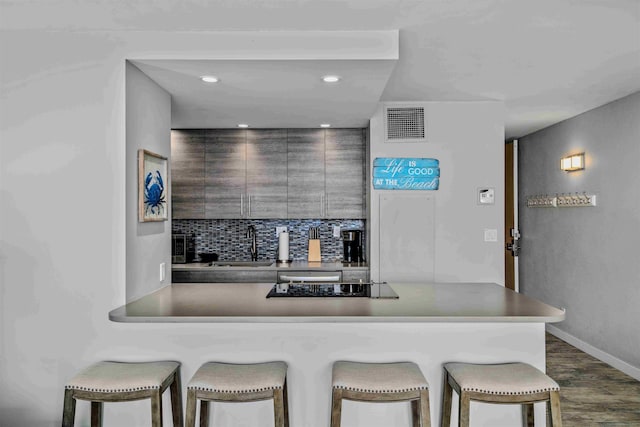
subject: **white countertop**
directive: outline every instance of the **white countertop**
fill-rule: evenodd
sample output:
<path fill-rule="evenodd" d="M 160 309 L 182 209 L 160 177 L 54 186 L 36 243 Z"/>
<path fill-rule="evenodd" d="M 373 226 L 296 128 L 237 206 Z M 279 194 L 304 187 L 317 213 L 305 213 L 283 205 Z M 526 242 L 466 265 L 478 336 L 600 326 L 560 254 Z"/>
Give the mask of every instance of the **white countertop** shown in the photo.
<path fill-rule="evenodd" d="M 558 322 L 564 319 L 564 311 L 492 283 L 466 283 L 390 284 L 400 299 L 340 298 L 265 298 L 273 284 L 269 283 L 207 283 L 203 284 L 173 284 L 135 301 L 115 309 L 109 313 L 110 320 L 118 322 L 310 322 L 321 323 L 344 322 Z"/>

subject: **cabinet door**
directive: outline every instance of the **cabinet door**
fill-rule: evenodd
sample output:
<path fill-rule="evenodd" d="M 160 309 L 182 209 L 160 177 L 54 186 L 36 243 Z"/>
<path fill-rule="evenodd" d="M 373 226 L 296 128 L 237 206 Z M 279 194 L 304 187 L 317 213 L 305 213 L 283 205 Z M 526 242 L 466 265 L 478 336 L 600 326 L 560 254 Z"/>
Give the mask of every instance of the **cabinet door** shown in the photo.
<path fill-rule="evenodd" d="M 258 129 L 254 130 L 247 130 L 247 167 L 246 172 L 247 186 L 246 193 L 247 203 L 246 216 L 252 218 L 287 218 L 287 131 L 283 129 Z"/>
<path fill-rule="evenodd" d="M 245 197 L 246 183 L 246 130 L 238 129 L 205 130 L 205 218 L 241 218 L 245 215 L 246 205 Z"/>
<path fill-rule="evenodd" d="M 364 218 L 365 180 L 365 140 L 362 129 L 327 129 L 325 142 L 326 152 L 326 172 L 325 181 L 326 185 L 325 218 Z"/>
<path fill-rule="evenodd" d="M 201 219 L 205 217 L 204 198 L 204 165 L 205 155 L 204 130 L 171 130 L 171 182 L 172 218 L 179 219 Z"/>
<path fill-rule="evenodd" d="M 321 129 L 289 129 L 287 133 L 288 175 L 288 217 L 297 219 L 314 218 L 320 218 L 324 215 L 325 156 L 324 143 L 325 131 Z"/>

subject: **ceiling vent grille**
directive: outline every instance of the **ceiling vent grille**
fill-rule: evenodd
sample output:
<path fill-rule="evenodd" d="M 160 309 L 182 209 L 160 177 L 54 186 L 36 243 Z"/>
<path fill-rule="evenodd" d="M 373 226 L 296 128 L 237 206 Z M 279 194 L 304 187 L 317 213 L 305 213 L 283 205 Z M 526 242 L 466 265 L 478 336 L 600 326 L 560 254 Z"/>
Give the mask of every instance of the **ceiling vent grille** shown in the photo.
<path fill-rule="evenodd" d="M 386 134 L 386 142 L 423 142 L 426 140 L 425 135 L 425 130 L 424 107 L 385 107 Z"/>

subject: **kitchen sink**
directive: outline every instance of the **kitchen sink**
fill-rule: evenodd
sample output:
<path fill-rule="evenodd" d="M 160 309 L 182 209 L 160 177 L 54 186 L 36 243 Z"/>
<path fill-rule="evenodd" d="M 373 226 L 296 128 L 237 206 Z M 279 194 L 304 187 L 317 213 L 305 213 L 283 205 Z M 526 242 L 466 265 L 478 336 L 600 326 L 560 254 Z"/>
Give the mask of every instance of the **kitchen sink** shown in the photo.
<path fill-rule="evenodd" d="M 271 261 L 217 261 L 211 263 L 211 266 L 216 267 L 265 267 L 270 266 L 274 263 Z"/>

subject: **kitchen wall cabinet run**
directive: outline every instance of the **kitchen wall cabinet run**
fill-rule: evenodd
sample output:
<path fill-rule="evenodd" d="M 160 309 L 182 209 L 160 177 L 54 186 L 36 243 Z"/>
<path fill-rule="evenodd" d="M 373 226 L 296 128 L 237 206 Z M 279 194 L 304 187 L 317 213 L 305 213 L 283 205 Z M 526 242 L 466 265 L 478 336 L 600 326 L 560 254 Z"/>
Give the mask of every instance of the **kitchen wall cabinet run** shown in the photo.
<path fill-rule="evenodd" d="M 195 129 L 172 131 L 172 184 L 173 218 L 180 219 L 280 219 L 365 218 L 365 142 L 364 129 Z"/>

